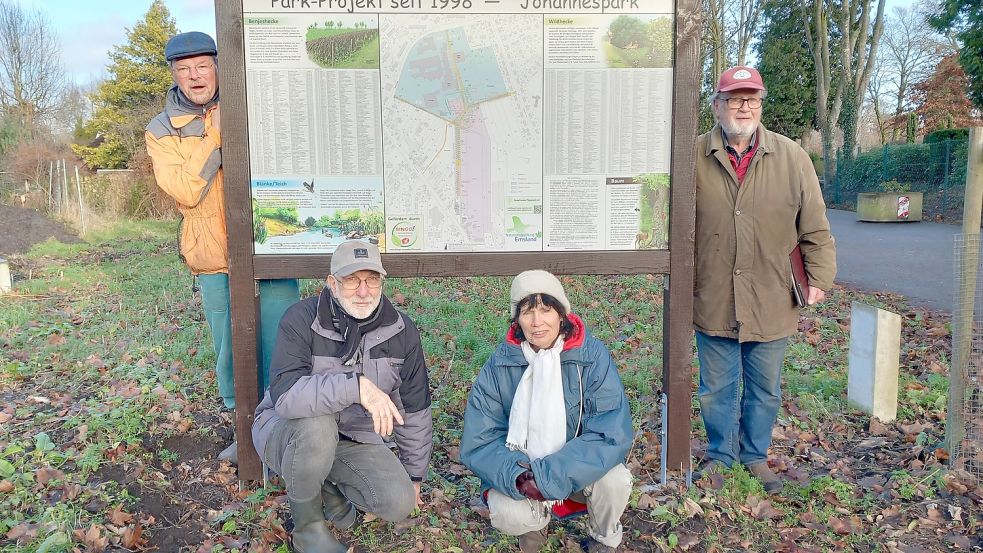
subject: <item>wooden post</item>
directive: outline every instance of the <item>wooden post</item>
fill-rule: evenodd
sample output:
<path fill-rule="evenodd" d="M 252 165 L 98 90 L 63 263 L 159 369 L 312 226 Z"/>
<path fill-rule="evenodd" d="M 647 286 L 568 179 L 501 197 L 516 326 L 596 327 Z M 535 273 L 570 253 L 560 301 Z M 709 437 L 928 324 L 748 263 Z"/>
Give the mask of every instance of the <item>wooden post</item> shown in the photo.
<path fill-rule="evenodd" d="M 85 233 L 85 228 L 84 207 L 83 202 L 81 185 L 79 173 L 78 166 L 74 166 L 76 185 L 78 197 L 78 201 L 80 213 L 81 234 L 84 235 Z"/>
<path fill-rule="evenodd" d="M 958 270 L 962 287 L 956 290 L 953 313 L 958 315 L 954 321 L 953 360 L 950 372 L 950 388 L 946 437 L 946 448 L 950 453 L 956 450 L 963 438 L 965 426 L 962 412 L 965 388 L 963 369 L 968 366 L 972 348 L 974 313 L 979 262 L 980 229 L 983 205 L 983 128 L 975 127 L 970 130 L 968 145 L 967 177 L 964 195 L 963 223 L 962 227 L 963 249 L 962 263 Z"/>
<path fill-rule="evenodd" d="M 52 183 L 54 163 L 53 161 L 49 161 L 49 170 L 48 203 L 48 208 L 49 212 L 52 210 L 53 206 L 52 187 Z"/>
<path fill-rule="evenodd" d="M 219 48 L 219 79 L 222 98 L 222 162 L 226 199 L 226 219 L 229 232 L 229 279 L 235 397 L 236 401 L 235 420 L 238 445 L 238 470 L 240 481 L 260 479 L 262 466 L 252 441 L 251 427 L 258 400 L 259 384 L 256 376 L 258 363 L 257 292 L 254 277 L 251 196 L 245 94 L 245 63 L 242 6 L 241 0 L 215 0 L 216 25 Z"/>
<path fill-rule="evenodd" d="M 67 177 L 67 167 L 64 158 L 61 160 L 62 180 L 62 199 L 63 197 L 62 206 L 63 210 L 67 209 L 69 201 L 69 191 Z"/>
<path fill-rule="evenodd" d="M 692 329 L 695 232 L 695 146 L 698 128 L 699 94 L 701 75 L 699 46 L 702 17 L 697 0 L 677 0 L 675 21 L 676 45 L 674 64 L 673 121 L 671 168 L 670 231 L 670 285 L 664 296 L 663 327 L 663 388 L 667 395 L 667 442 L 661 446 L 667 448 L 666 465 L 671 470 L 688 470 L 691 462 L 690 448 L 693 333 Z"/>

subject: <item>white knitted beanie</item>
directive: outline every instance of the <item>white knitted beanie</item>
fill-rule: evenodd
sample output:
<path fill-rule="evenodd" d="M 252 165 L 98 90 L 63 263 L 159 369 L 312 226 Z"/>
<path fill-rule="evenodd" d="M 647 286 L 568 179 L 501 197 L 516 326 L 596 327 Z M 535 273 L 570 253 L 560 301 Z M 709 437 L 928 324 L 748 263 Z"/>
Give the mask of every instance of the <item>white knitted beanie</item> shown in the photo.
<path fill-rule="evenodd" d="M 558 300 L 566 308 L 567 313 L 571 313 L 571 305 L 558 278 L 548 271 L 542 270 L 528 270 L 517 275 L 512 283 L 510 297 L 510 312 L 513 318 L 517 316 L 516 307 L 521 300 L 533 294 L 547 294 Z"/>

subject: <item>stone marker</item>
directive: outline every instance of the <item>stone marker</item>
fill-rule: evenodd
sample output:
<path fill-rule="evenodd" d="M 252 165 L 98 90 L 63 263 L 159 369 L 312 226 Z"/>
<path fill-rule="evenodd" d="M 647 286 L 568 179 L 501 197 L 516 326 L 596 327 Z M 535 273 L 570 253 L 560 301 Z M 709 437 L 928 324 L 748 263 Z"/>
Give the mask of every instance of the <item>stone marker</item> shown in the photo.
<path fill-rule="evenodd" d="M 852 305 L 850 347 L 849 351 L 848 402 L 855 407 L 859 408 L 885 422 L 893 421 L 897 414 L 897 403 L 899 368 L 901 328 L 901 315 L 854 301 Z"/>
<path fill-rule="evenodd" d="M 0 257 L 0 295 L 10 292 L 11 288 L 11 278 L 8 264 L 5 258 Z"/>

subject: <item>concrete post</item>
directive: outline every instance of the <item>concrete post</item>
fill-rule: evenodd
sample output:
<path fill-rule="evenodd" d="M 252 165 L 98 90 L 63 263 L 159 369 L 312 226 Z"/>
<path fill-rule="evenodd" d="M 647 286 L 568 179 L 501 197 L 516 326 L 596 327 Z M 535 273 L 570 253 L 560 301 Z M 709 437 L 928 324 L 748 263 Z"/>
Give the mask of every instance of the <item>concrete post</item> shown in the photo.
<path fill-rule="evenodd" d="M 10 292 L 12 288 L 11 277 L 7 260 L 3 258 L 0 258 L 0 295 L 6 294 Z"/>
<path fill-rule="evenodd" d="M 893 421 L 897 414 L 897 404 L 901 331 L 901 318 L 898 314 L 854 301 L 852 305 L 848 384 L 848 402 L 885 422 Z"/>

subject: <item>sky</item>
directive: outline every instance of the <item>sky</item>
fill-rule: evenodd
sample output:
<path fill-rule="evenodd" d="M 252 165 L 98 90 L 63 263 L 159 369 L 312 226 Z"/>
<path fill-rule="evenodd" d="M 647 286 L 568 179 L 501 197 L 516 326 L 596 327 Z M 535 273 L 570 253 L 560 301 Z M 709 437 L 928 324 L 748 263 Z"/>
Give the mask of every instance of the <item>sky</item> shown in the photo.
<path fill-rule="evenodd" d="M 70 78 L 81 86 L 101 79 L 108 60 L 108 54 L 112 46 L 126 43 L 126 31 L 142 19 L 153 0 L 18 0 L 23 7 L 42 11 L 61 39 L 63 61 Z M 202 30 L 215 38 L 214 0 L 164 0 L 180 31 Z M 886 10 L 889 15 L 895 6 L 910 6 L 914 0 L 887 0 Z"/>
<path fill-rule="evenodd" d="M 22 7 L 42 12 L 61 40 L 61 56 L 69 77 L 81 86 L 100 79 L 108 62 L 108 53 L 115 45 L 126 44 L 126 31 L 142 20 L 153 0 L 18 0 Z M 214 0 L 164 0 L 180 31 L 203 31 L 215 38 Z"/>

